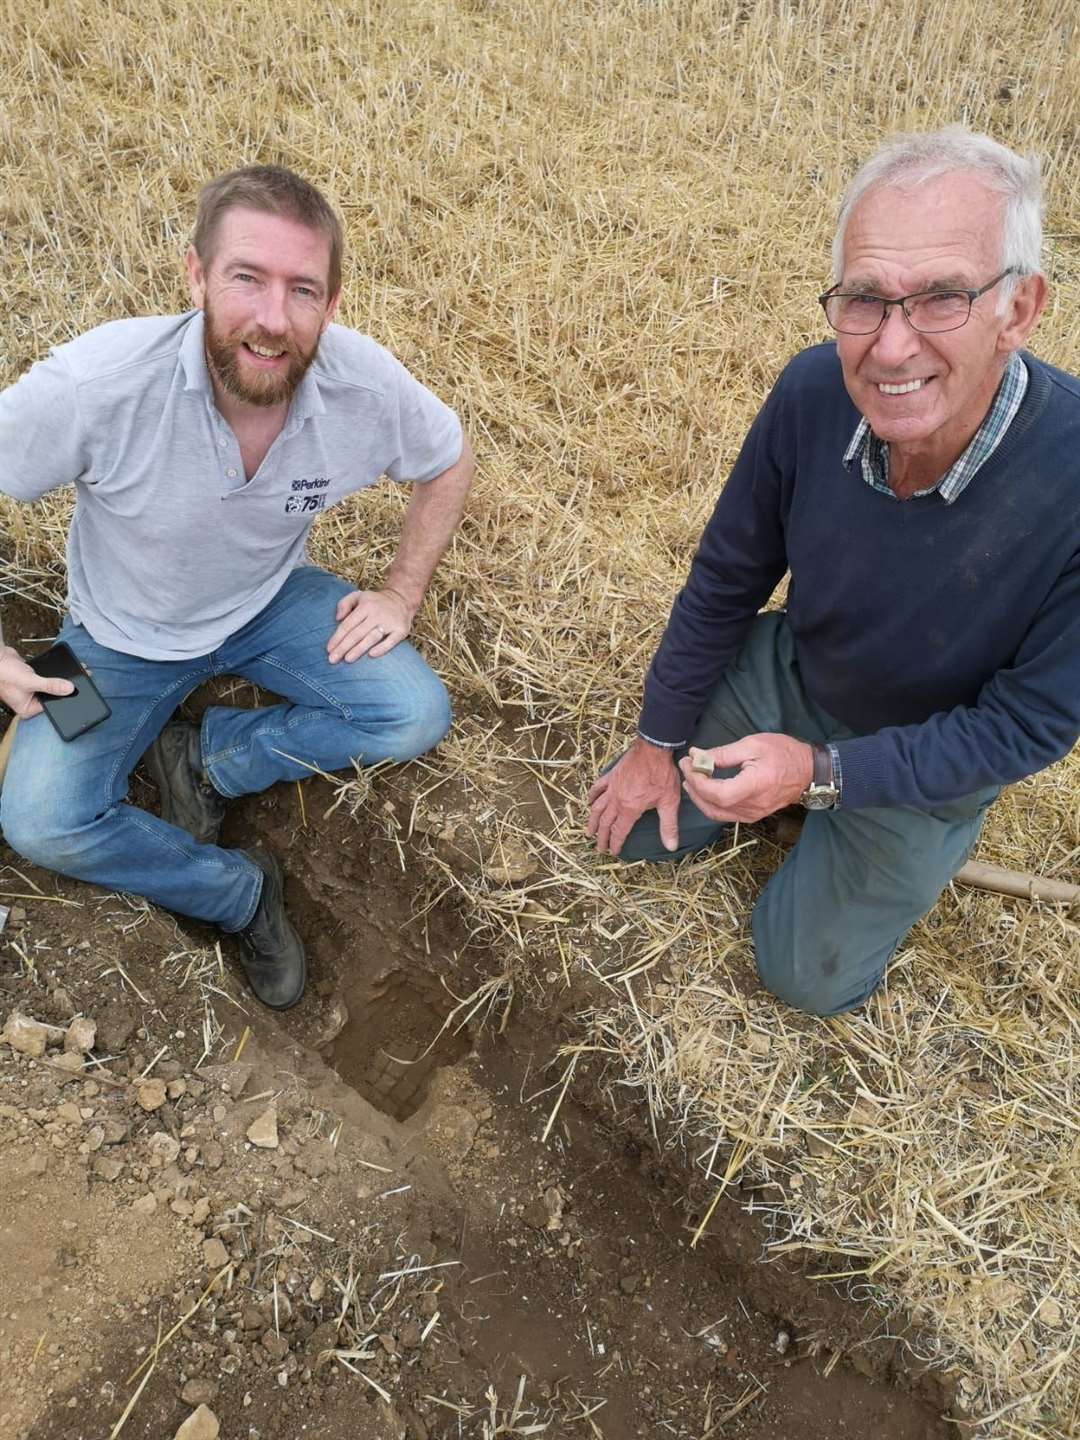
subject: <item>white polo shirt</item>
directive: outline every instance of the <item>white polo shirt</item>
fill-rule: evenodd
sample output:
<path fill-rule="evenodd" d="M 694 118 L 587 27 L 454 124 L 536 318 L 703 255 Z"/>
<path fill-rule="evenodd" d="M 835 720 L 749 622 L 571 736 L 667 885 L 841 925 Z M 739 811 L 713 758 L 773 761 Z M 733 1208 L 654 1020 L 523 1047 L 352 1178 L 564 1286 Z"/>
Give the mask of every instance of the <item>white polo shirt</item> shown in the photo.
<path fill-rule="evenodd" d="M 215 405 L 204 353 L 202 311 L 179 316 L 129 319 L 106 324 L 55 350 L 0 396 L 0 491 L 27 502 L 68 483 L 76 486 L 76 504 L 67 545 L 69 611 L 101 645 L 150 659 L 175 660 L 208 654 L 268 604 L 294 567 L 306 563 L 305 539 L 317 514 L 385 474 L 397 481 L 426 482 L 460 459 L 463 432 L 456 416 L 379 344 L 339 325 L 330 325 L 293 400 L 283 429 L 250 482 L 245 477 L 238 441 Z"/>

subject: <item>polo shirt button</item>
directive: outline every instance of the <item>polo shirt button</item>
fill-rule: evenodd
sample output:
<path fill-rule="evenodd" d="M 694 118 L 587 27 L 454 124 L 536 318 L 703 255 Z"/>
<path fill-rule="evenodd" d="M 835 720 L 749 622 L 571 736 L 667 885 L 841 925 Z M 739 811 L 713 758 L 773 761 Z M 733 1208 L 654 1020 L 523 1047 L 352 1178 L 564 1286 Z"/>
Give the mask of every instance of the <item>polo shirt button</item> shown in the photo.
<path fill-rule="evenodd" d="M 233 467 L 229 467 L 227 471 L 227 477 L 231 479 L 236 478 L 237 474 L 237 470 Z"/>
<path fill-rule="evenodd" d="M 224 437 L 220 437 L 217 442 L 219 448 L 223 449 L 227 448 L 228 441 Z"/>

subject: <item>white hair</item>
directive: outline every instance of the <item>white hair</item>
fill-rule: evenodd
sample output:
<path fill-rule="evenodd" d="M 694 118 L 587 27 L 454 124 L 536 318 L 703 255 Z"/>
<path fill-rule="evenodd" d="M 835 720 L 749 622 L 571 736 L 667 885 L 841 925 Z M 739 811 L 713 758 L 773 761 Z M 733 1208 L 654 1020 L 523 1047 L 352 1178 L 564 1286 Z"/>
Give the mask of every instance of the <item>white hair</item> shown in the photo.
<path fill-rule="evenodd" d="M 839 283 L 843 272 L 845 231 L 853 209 L 872 190 L 883 188 L 910 189 L 942 175 L 961 172 L 975 175 L 990 189 L 1003 195 L 1000 268 L 1016 271 L 1001 286 L 999 305 L 1005 305 L 1017 277 L 1041 273 L 1042 213 L 1041 168 L 1038 156 L 1023 157 L 988 136 L 955 124 L 930 133 L 893 135 L 861 166 L 848 187 L 839 212 L 832 250 L 834 278 Z"/>

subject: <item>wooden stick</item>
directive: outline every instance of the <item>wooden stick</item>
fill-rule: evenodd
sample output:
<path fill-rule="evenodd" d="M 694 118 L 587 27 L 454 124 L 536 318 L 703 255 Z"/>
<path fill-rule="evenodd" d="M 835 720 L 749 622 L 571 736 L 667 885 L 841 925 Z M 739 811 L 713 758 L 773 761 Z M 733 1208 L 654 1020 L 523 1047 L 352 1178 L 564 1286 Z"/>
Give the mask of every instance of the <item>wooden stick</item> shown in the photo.
<path fill-rule="evenodd" d="M 977 888 L 1028 899 L 1075 905 L 1080 903 L 1080 885 L 1043 877 L 1027 872 L 1018 872 L 987 863 L 969 860 L 954 878 L 956 882 Z"/>
<path fill-rule="evenodd" d="M 969 860 L 953 878 L 955 883 L 1024 899 L 1080 906 L 1080 885 L 1039 876 L 1029 872 L 1020 872 L 984 862 Z M 801 833 L 802 821 L 790 815 L 780 815 L 776 822 L 776 836 L 782 844 L 795 844 Z"/>

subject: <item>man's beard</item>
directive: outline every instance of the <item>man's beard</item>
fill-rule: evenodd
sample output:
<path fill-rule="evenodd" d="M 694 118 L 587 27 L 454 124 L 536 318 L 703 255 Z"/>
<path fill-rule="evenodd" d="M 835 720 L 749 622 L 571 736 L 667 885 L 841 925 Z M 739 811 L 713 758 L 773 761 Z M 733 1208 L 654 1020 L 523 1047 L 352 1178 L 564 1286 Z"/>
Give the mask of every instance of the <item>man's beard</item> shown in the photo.
<path fill-rule="evenodd" d="M 318 342 L 306 353 L 289 336 L 270 336 L 260 329 L 237 331 L 222 334 L 217 327 L 209 304 L 204 301 L 204 343 L 208 366 L 214 376 L 229 395 L 243 402 L 262 407 L 270 407 L 289 403 L 317 353 Z M 284 373 L 260 373 L 252 367 L 244 370 L 238 354 L 239 347 L 243 342 L 286 353 L 289 363 Z"/>

